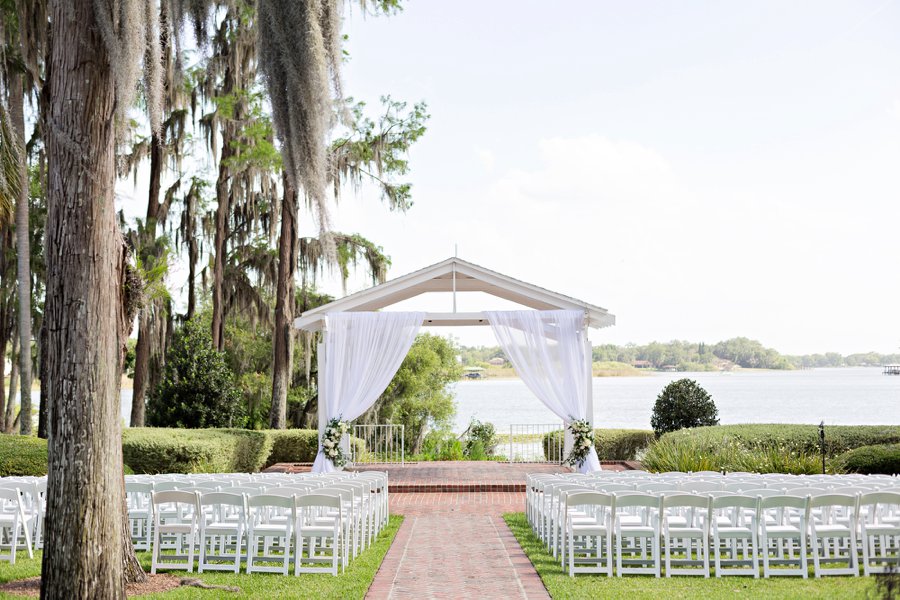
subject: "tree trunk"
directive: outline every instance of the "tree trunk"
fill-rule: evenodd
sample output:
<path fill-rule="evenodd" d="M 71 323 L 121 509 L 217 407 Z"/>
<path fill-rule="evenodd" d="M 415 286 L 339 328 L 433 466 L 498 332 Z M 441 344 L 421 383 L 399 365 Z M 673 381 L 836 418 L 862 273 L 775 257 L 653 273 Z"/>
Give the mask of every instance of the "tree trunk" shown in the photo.
<path fill-rule="evenodd" d="M 145 399 L 148 386 L 151 346 L 153 319 L 159 315 L 146 304 L 140 312 L 137 342 L 135 349 L 135 358 L 132 405 L 130 423 L 131 427 L 144 427 Z M 163 160 L 161 141 L 158 135 L 151 135 L 150 157 L 150 178 L 147 211 L 144 229 L 141 235 L 139 252 L 146 258 L 150 253 L 150 249 L 154 247 L 160 206 L 159 201 Z"/>
<path fill-rule="evenodd" d="M 223 147 L 216 189 L 217 206 L 215 221 L 214 257 L 213 274 L 213 306 L 211 331 L 213 347 L 220 351 L 224 350 L 224 272 L 226 257 L 227 221 L 230 207 L 229 180 L 230 176 L 226 161 L 232 154 L 230 136 L 224 135 L 223 140 Z"/>
<path fill-rule="evenodd" d="M 287 404 L 287 397 L 290 386 L 293 363 L 293 331 L 294 283 L 297 260 L 297 193 L 284 177 L 285 192 L 282 204 L 275 316 L 273 375 L 273 385 L 270 415 L 270 428 L 283 430 L 286 426 Z"/>
<path fill-rule="evenodd" d="M 5 417 L 5 409 L 7 400 L 6 383 L 6 363 L 5 359 L 6 353 L 6 348 L 10 333 L 8 325 L 8 320 L 6 301 L 0 298 L 0 432 L 4 432 L 6 424 Z M 13 390 L 10 390 L 10 396 L 14 395 Z M 0 296 L 3 296 L 2 289 L 0 289 Z M 2 236 L 2 231 L 0 231 L 0 236 Z M 2 243 L 0 243 L 0 248 L 2 248 Z M 1 242 L 3 237 L 0 237 Z"/>
<path fill-rule="evenodd" d="M 10 356 L 11 367 L 9 393 L 4 420 L 5 426 L 4 433 L 10 434 L 14 431 L 16 410 L 16 404 L 15 400 L 16 394 L 16 386 L 18 382 L 18 363 L 17 359 L 19 355 L 18 346 L 19 338 L 13 329 Z"/>
<path fill-rule="evenodd" d="M 49 414 L 47 514 L 42 569 L 41 598 L 124 598 L 124 499 L 121 430 L 119 415 L 123 309 L 122 288 L 124 265 L 120 234 L 117 229 L 114 204 L 116 100 L 109 53 L 103 43 L 95 13 L 105 5 L 91 0 L 53 0 L 51 4 L 51 102 L 47 148 L 50 169 L 46 245 L 47 267 L 46 320 L 48 331 L 48 392 L 53 401 Z"/>
<path fill-rule="evenodd" d="M 20 353 L 19 367 L 21 382 L 21 412 L 22 416 L 20 431 L 21 435 L 30 435 L 32 431 L 31 406 L 32 363 L 31 348 L 31 283 L 30 260 L 29 188 L 24 139 L 25 134 L 23 73 L 14 73 L 10 79 L 9 88 L 9 106 L 10 116 L 19 148 L 18 168 L 20 181 L 20 192 L 16 204 L 16 245 L 17 267 L 18 309 L 18 326 Z"/>
<path fill-rule="evenodd" d="M 39 350 L 39 360 L 38 364 L 40 385 L 40 395 L 38 425 L 38 438 L 47 439 L 48 435 L 48 424 L 49 396 L 47 392 L 49 386 L 45 384 L 48 382 L 46 364 L 47 366 L 47 328 L 45 323 L 40 329 Z"/>

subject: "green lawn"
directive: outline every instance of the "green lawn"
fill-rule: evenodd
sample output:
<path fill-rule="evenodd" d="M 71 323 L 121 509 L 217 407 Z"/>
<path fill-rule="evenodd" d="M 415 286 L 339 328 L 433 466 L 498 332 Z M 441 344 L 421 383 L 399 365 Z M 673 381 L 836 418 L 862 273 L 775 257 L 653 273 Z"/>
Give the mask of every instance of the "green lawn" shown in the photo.
<path fill-rule="evenodd" d="M 541 541 L 532 531 L 523 513 L 509 513 L 503 517 L 539 574 L 553 599 L 601 598 L 610 599 L 663 598 L 667 600 L 684 599 L 728 599 L 736 597 L 776 599 L 854 599 L 879 598 L 873 577 L 835 577 L 816 580 L 810 576 L 807 580 L 792 578 L 755 579 L 748 577 L 701 578 L 691 577 L 656 578 L 647 576 L 629 576 L 608 578 L 602 575 L 579 575 L 572 579 L 545 549 Z"/>
<path fill-rule="evenodd" d="M 276 598 L 280 600 L 317 598 L 326 599 L 360 599 L 364 597 L 403 520 L 403 516 L 391 515 L 389 524 L 382 532 L 375 544 L 350 562 L 346 572 L 338 576 L 305 574 L 298 577 L 273 574 L 193 573 L 188 576 L 199 578 L 208 584 L 235 586 L 241 589 L 241 593 L 231 593 L 221 590 L 205 590 L 194 587 L 181 587 L 166 593 L 149 595 L 141 598 L 162 598 L 167 600 L 185 598 Z M 17 579 L 40 575 L 41 554 L 37 552 L 33 560 L 19 558 L 14 566 L 0 562 L 0 584 Z M 147 573 L 150 568 L 150 553 L 137 553 Z M 179 575 L 189 575 L 182 571 L 159 571 Z M 0 594 L 0 598 L 21 598 L 7 594 Z"/>

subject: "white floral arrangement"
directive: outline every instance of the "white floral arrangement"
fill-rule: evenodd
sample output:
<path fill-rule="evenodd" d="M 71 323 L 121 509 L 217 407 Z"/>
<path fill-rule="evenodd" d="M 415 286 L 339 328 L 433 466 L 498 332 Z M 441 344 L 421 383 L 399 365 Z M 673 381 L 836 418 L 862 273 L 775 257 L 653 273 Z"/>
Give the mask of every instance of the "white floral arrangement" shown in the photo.
<path fill-rule="evenodd" d="M 588 420 L 584 419 L 582 420 L 572 420 L 568 427 L 573 436 L 573 446 L 571 452 L 565 460 L 563 464 L 569 466 L 579 468 L 583 465 L 589 454 L 591 448 L 594 444 L 594 432 L 592 426 Z"/>
<path fill-rule="evenodd" d="M 322 445 L 322 453 L 337 467 L 343 467 L 348 461 L 341 445 L 341 440 L 344 434 L 349 433 L 350 429 L 350 425 L 348 421 L 343 421 L 338 418 L 332 418 L 328 423 L 323 434 Z"/>

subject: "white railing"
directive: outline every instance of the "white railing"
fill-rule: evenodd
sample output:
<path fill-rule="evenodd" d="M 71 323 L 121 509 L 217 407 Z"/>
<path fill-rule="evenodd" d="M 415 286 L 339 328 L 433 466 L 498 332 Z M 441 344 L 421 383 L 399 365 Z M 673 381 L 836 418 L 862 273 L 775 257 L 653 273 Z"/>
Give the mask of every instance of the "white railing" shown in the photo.
<path fill-rule="evenodd" d="M 563 428 L 562 424 L 511 424 L 508 439 L 504 441 L 501 434 L 501 444 L 505 441 L 505 445 L 508 449 L 508 458 L 510 462 L 545 462 L 560 463 L 563 459 L 564 441 Z M 544 437 L 555 432 L 559 432 L 550 438 L 545 451 Z"/>
<path fill-rule="evenodd" d="M 386 424 L 375 424 L 361 425 L 354 425 L 354 436 L 363 442 L 362 452 L 358 447 L 358 443 L 351 443 L 351 462 L 356 464 L 393 463 L 404 464 L 405 459 L 404 432 L 404 425 Z"/>

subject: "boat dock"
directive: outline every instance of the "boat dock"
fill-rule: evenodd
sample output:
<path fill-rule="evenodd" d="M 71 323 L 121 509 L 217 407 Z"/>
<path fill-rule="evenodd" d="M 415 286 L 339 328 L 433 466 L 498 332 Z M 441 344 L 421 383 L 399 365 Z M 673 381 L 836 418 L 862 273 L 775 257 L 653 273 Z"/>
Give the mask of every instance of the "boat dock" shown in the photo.
<path fill-rule="evenodd" d="M 883 375 L 900 375 L 900 364 L 889 364 L 883 366 Z"/>

